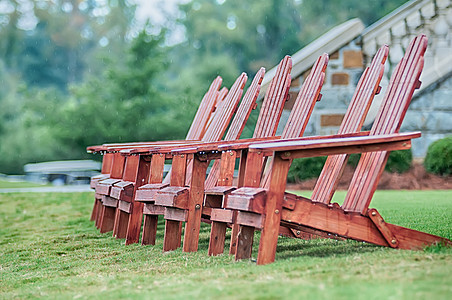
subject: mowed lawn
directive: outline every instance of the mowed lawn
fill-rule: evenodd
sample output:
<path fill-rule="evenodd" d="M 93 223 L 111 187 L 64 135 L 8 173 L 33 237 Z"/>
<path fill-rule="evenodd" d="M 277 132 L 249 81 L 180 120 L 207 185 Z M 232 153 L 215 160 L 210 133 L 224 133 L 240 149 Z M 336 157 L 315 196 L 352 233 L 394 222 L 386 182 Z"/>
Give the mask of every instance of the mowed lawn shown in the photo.
<path fill-rule="evenodd" d="M 235 262 L 233 258 L 226 254 L 215 257 L 207 256 L 209 225 L 203 225 L 198 253 L 183 253 L 179 250 L 162 254 L 163 222 L 159 226 L 158 242 L 155 246 L 125 245 L 123 240 L 116 240 L 109 234 L 100 234 L 89 219 L 94 193 L 11 193 L 0 195 L 0 299 L 46 298 L 71 299 L 115 298 L 162 299 L 408 299 L 452 299 L 452 249 L 439 246 L 430 247 L 422 251 L 394 250 L 353 241 L 318 240 L 306 241 L 283 238 L 279 240 L 276 262 L 265 266 L 258 266 L 252 261 Z M 452 239 L 452 190 L 446 191 L 377 191 L 371 205 L 379 210 L 386 221 Z M 253 256 L 256 256 L 259 235 L 257 233 Z M 342 191 L 337 199 L 345 195 Z"/>

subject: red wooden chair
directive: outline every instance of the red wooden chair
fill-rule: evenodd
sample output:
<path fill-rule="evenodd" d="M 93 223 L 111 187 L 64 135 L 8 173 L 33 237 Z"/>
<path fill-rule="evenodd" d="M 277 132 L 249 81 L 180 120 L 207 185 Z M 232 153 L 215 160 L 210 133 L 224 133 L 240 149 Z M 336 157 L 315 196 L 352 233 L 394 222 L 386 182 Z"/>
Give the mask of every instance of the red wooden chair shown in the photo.
<path fill-rule="evenodd" d="M 222 78 L 218 76 L 212 83 L 207 92 L 204 96 L 199 106 L 190 128 L 187 134 L 185 141 L 190 140 L 200 140 L 204 134 L 217 104 L 224 99 L 228 91 L 225 87 L 219 91 L 222 82 Z M 184 141 L 166 141 L 164 142 L 146 142 L 132 143 L 110 144 L 106 144 L 99 146 L 93 146 L 87 147 L 87 151 L 93 153 L 105 153 L 103 161 L 101 174 L 91 178 L 90 186 L 95 190 L 98 182 L 109 178 L 113 160 L 113 153 L 121 149 L 134 147 L 149 146 L 153 144 L 172 143 L 182 142 Z M 99 220 L 101 209 L 101 194 L 96 192 L 95 200 L 91 216 L 91 220 Z"/>
<path fill-rule="evenodd" d="M 392 76 L 380 110 L 369 134 L 364 136 L 318 138 L 299 140 L 288 140 L 264 144 L 256 144 L 249 147 L 248 160 L 259 153 L 272 153 L 273 160 L 269 186 L 259 198 L 243 197 L 236 221 L 242 230 L 248 227 L 262 229 L 257 260 L 258 265 L 274 262 L 280 224 L 306 232 L 328 234 L 394 248 L 409 249 L 418 249 L 433 243 L 443 243 L 452 244 L 449 240 L 436 236 L 391 224 L 385 222 L 377 210 L 368 208 L 390 151 L 411 148 L 411 138 L 419 137 L 421 133 L 398 133 L 403 119 L 415 89 L 420 86 L 419 77 L 423 67 L 423 58 L 427 45 L 427 38 L 423 34 L 413 40 L 402 60 L 394 71 Z M 352 180 L 343 206 L 331 204 L 328 196 L 318 199 L 309 199 L 302 197 L 291 199 L 284 199 L 287 175 L 292 158 L 329 155 L 343 155 L 353 153 L 363 153 Z M 339 172 L 333 169 L 330 175 L 319 178 L 322 182 L 327 180 L 334 185 L 335 180 L 330 181 L 328 177 L 336 177 Z M 237 245 L 237 253 L 252 246 L 246 241 Z M 325 195 L 328 195 L 331 188 L 327 187 Z M 246 175 L 252 176 L 252 172 Z"/>
<path fill-rule="evenodd" d="M 209 218 L 213 207 L 216 207 L 218 195 L 227 193 L 231 190 L 229 186 L 221 186 L 210 188 L 209 183 L 214 182 L 220 185 L 232 183 L 233 167 L 237 156 L 235 152 L 230 152 L 222 156 L 222 164 L 226 159 L 232 167 L 227 173 L 224 173 L 225 167 L 212 179 L 208 178 L 204 186 L 207 188 L 206 192 L 212 194 L 213 192 L 213 197 L 206 197 L 203 207 L 202 194 L 189 194 L 196 199 L 185 199 L 186 203 L 174 203 L 183 197 L 175 197 L 160 191 L 155 202 L 165 206 L 165 217 L 167 220 L 166 226 L 168 226 L 168 215 L 172 219 L 179 228 L 182 221 L 186 221 L 184 241 L 184 251 L 197 251 L 199 224 L 201 220 L 201 213 L 205 218 Z M 329 57 L 324 53 L 316 62 L 297 99 L 288 123 L 299 128 L 299 131 L 291 131 L 291 126 L 286 127 L 283 134 L 301 134 L 305 127 L 315 104 L 320 98 L 320 90 L 324 80 L 326 66 Z M 275 133 L 278 122 L 270 112 L 275 108 L 269 109 L 263 107 L 260 115 L 261 117 L 256 126 L 254 137 L 263 140 L 267 140 Z M 164 251 L 172 250 L 180 244 L 181 237 L 180 232 L 166 228 L 164 246 Z M 272 98 L 271 94 L 279 95 L 277 84 L 279 76 L 278 74 L 269 89 L 267 96 L 267 101 Z M 195 203 L 192 213 L 192 224 L 190 224 L 190 210 L 188 207 L 190 201 Z M 198 149 L 211 150 L 219 145 L 202 145 Z M 192 182 L 191 190 L 203 191 L 203 187 L 196 186 L 196 183 Z M 270 121 L 275 123 L 273 126 L 269 126 L 267 118 L 270 117 Z M 194 169 L 193 173 L 203 173 L 203 171 L 198 169 Z M 279 68 L 280 73 L 284 71 L 284 68 Z M 279 106 L 277 108 L 279 112 L 283 108 Z M 262 160 L 256 163 L 263 164 Z M 247 141 L 239 141 L 240 144 Z M 193 148 L 190 152 L 193 156 Z M 196 232 L 196 234 L 189 234 L 192 232 Z M 286 88 L 282 87 L 284 92 Z M 179 150 L 173 150 L 174 153 Z M 211 172 L 208 176 L 212 176 Z"/>
<path fill-rule="evenodd" d="M 172 150 L 176 155 L 167 155 L 173 159 L 173 170 L 178 170 L 177 174 L 173 172 L 169 186 L 152 192 L 146 187 L 142 187 L 137 193 L 137 200 L 147 202 L 145 206 L 145 222 L 143 233 L 142 244 L 155 243 L 156 214 L 164 214 L 166 221 L 165 231 L 164 250 L 172 250 L 180 246 L 181 240 L 181 229 L 182 221 L 186 221 L 186 239 L 189 235 L 195 237 L 188 240 L 196 241 L 190 244 L 184 242 L 184 251 L 197 251 L 199 225 L 202 219 L 198 213 L 202 204 L 202 197 L 204 190 L 204 185 L 215 184 L 218 176 L 218 164 L 214 163 L 208 178 L 204 180 L 208 162 L 194 159 L 194 163 L 190 168 L 195 172 L 191 175 L 184 172 L 187 159 L 191 159 L 194 155 L 177 154 L 177 149 L 160 149 L 156 152 L 171 154 Z M 264 137 L 274 135 L 278 124 L 290 85 L 290 79 L 291 61 L 290 57 L 286 57 L 281 61 L 276 75 L 262 105 L 258 121 L 259 134 Z M 263 76 L 263 71 L 254 81 L 244 99 L 254 106 Z M 241 117 L 231 126 L 231 130 L 224 140 L 234 140 L 239 137 L 247 118 Z M 198 184 L 201 180 L 203 184 L 200 200 L 197 191 L 189 187 L 194 183 L 187 179 L 194 180 Z M 248 111 L 246 114 L 237 113 L 236 117 L 242 115 L 249 115 Z M 152 217 L 152 226 L 147 225 Z M 214 145 L 225 143 L 223 141 Z M 151 189 L 156 185 L 150 185 Z M 142 156 L 147 155 L 142 152 Z"/>
<path fill-rule="evenodd" d="M 216 199 L 216 208 L 212 209 L 212 225 L 208 253 L 211 255 L 217 255 L 223 253 L 225 240 L 226 224 L 233 223 L 237 216 L 237 212 L 232 209 L 234 207 L 241 208 L 242 200 L 243 197 L 262 197 L 269 183 L 269 176 L 270 172 L 266 172 L 260 181 L 255 180 L 262 174 L 262 169 L 254 162 L 250 164 L 255 170 L 255 176 L 243 176 L 243 181 L 238 183 L 241 189 L 229 188 L 228 193 L 219 194 L 222 196 Z M 339 134 L 358 132 L 361 128 L 373 99 L 380 89 L 379 85 L 384 71 L 384 63 L 388 54 L 388 47 L 385 45 L 379 49 L 371 64 L 364 72 L 358 84 L 347 111 L 339 131 Z M 281 139 L 296 138 L 301 136 L 305 128 L 307 121 L 296 123 L 299 119 L 296 110 L 293 110 Z M 236 253 L 236 248 L 238 235 L 238 224 L 234 223 L 231 235 L 230 254 L 236 254 L 237 258 L 251 257 L 251 248 L 242 249 L 242 252 Z M 253 239 L 254 230 L 251 226 L 241 230 L 240 239 Z M 212 201 L 218 194 L 213 189 L 211 193 L 206 193 L 206 201 Z M 282 234 L 294 237 L 301 237 L 301 234 L 294 234 L 283 227 L 281 231 Z M 306 89 L 310 87 L 309 77 L 306 82 Z M 244 170 L 245 174 L 249 173 L 252 170 Z M 227 163 L 223 166 L 230 169 Z M 259 189 L 251 188 L 248 187 L 260 187 Z M 224 144 L 223 149 L 229 147 Z"/>
<path fill-rule="evenodd" d="M 115 209 L 115 217 L 113 231 L 113 235 L 119 238 L 126 238 L 126 244 L 137 243 L 139 239 L 139 231 L 141 227 L 141 223 L 143 204 L 139 202 L 134 201 L 134 195 L 137 189 L 148 182 L 149 174 L 149 167 L 164 171 L 163 170 L 164 157 L 155 160 L 151 163 L 144 161 L 140 161 L 139 155 L 129 155 L 121 181 L 113 184 L 109 197 L 114 200 L 117 205 Z M 212 120 L 201 141 L 218 141 L 224 134 L 236 109 L 242 95 L 243 89 L 247 80 L 247 75 L 244 73 L 239 76 L 226 97 L 219 105 Z M 173 177 L 174 171 L 172 167 L 170 177 Z M 150 177 L 154 178 L 152 173 Z M 155 145 L 151 148 L 155 149 Z M 174 147 L 171 144 L 170 148 Z M 159 182 L 162 182 L 160 177 Z"/>
<path fill-rule="evenodd" d="M 219 105 L 227 93 L 226 87 L 218 91 L 222 81 L 221 77 L 217 77 L 210 86 L 209 90 L 203 98 L 187 135 L 186 140 L 174 141 L 149 142 L 135 143 L 109 144 L 101 146 L 95 146 L 87 148 L 91 151 L 101 152 L 106 153 L 104 157 L 117 157 L 111 160 L 112 162 L 110 168 L 115 168 L 116 171 L 114 177 L 109 174 L 103 174 L 91 180 L 91 184 L 96 190 L 95 203 L 93 208 L 92 219 L 96 219 L 96 225 L 102 233 L 110 231 L 113 229 L 115 205 L 115 200 L 109 198 L 111 188 L 114 184 L 118 184 L 123 177 L 124 165 L 127 161 L 117 152 L 121 150 L 140 147 L 146 147 L 169 144 L 177 144 L 200 140 L 206 131 L 206 127 L 212 117 L 215 107 Z"/>
<path fill-rule="evenodd" d="M 140 187 L 136 192 L 135 201 L 142 202 L 144 205 L 143 209 L 144 219 L 142 235 L 142 244 L 144 245 L 155 244 L 158 216 L 164 214 L 164 207 L 155 205 L 155 195 L 161 190 L 162 190 L 170 185 L 166 183 L 161 183 L 162 170 L 157 168 L 151 168 L 151 174 L 148 184 Z M 244 128 L 246 122 L 251 112 L 256 106 L 256 100 L 260 90 L 260 86 L 266 71 L 262 67 L 255 76 L 253 81 L 243 98 L 234 118 L 224 139 L 228 141 L 239 138 Z M 211 176 L 217 173 L 216 170 L 218 167 L 215 163 L 211 169 Z M 158 157 L 164 156 L 162 153 L 158 153 Z"/>

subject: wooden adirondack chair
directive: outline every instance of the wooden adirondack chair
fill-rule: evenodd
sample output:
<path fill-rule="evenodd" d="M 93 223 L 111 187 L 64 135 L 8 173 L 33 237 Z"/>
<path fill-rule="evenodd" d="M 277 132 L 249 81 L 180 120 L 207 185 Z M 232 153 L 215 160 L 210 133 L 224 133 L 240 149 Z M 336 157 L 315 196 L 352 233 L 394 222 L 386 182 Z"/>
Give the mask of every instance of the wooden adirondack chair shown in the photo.
<path fill-rule="evenodd" d="M 166 183 L 162 183 L 162 170 L 158 168 L 151 168 L 151 174 L 148 184 L 140 187 L 136 192 L 135 201 L 141 202 L 144 204 L 143 209 L 144 219 L 142 235 L 142 244 L 144 245 L 155 244 L 156 233 L 157 229 L 158 216 L 164 214 L 164 207 L 155 205 L 155 196 L 158 191 L 170 185 Z M 244 128 L 246 122 L 251 112 L 256 106 L 256 100 L 260 90 L 260 86 L 266 70 L 262 67 L 255 76 L 252 83 L 248 89 L 245 95 L 224 139 L 228 141 L 239 138 Z M 211 169 L 210 177 L 217 173 L 218 166 L 214 164 Z M 164 154 L 160 153 L 155 157 L 164 157 Z"/>
<path fill-rule="evenodd" d="M 259 198 L 243 197 L 242 208 L 238 213 L 236 222 L 241 224 L 241 229 L 248 227 L 262 229 L 257 264 L 266 264 L 274 261 L 280 224 L 312 233 L 325 233 L 394 248 L 409 249 L 418 249 L 433 243 L 443 243 L 452 244 L 449 240 L 436 236 L 391 224 L 385 222 L 377 210 L 368 208 L 390 151 L 411 148 L 411 139 L 421 136 L 419 132 L 411 133 L 398 133 L 402 121 L 412 97 L 414 90 L 420 86 L 419 77 L 423 67 L 423 58 L 427 45 L 427 38 L 423 34 L 414 39 L 407 50 L 405 55 L 393 73 L 382 105 L 369 135 L 365 136 L 318 138 L 307 140 L 289 140 L 264 144 L 256 144 L 249 147 L 249 158 L 260 153 L 272 153 L 273 160 L 269 186 Z M 324 197 L 317 201 L 301 197 L 294 199 L 284 199 L 287 176 L 291 160 L 295 158 L 314 156 L 351 154 L 352 153 L 363 153 L 350 185 L 344 204 L 340 206 L 336 204 L 331 205 L 329 197 Z M 333 184 L 338 173 L 335 168 L 329 175 L 320 178 L 321 184 L 327 180 Z M 242 243 L 236 247 L 249 248 L 251 243 Z M 327 195 L 331 189 L 327 188 Z"/>
<path fill-rule="evenodd" d="M 122 180 L 112 185 L 109 197 L 117 203 L 113 230 L 113 235 L 118 238 L 126 238 L 126 244 L 134 243 L 138 243 L 140 233 L 143 204 L 134 200 L 134 196 L 138 188 L 148 182 L 149 174 L 149 169 L 154 167 L 159 170 L 163 167 L 164 159 L 156 159 L 152 162 L 141 160 L 138 155 L 128 155 L 126 164 Z M 241 98 L 247 78 L 246 74 L 242 73 L 237 79 L 226 97 L 225 101 L 222 101 L 201 141 L 218 141 L 224 134 Z M 171 178 L 174 171 L 174 167 L 171 171 Z"/>
<path fill-rule="evenodd" d="M 112 157 L 120 150 L 141 147 L 147 147 L 170 144 L 178 144 L 201 140 L 211 119 L 216 106 L 223 100 L 228 90 L 224 88 L 218 91 L 222 81 L 221 77 L 218 76 L 211 85 L 208 91 L 203 98 L 187 135 L 186 140 L 136 143 L 109 144 L 101 146 L 95 146 L 87 148 L 91 151 L 104 152 L 106 157 Z M 96 219 L 96 225 L 102 233 L 113 230 L 115 205 L 116 201 L 109 198 L 111 187 L 115 184 L 119 183 L 123 177 L 124 167 L 126 160 L 118 154 L 116 159 L 111 159 L 111 169 L 115 168 L 115 175 L 108 174 L 109 172 L 91 180 L 91 184 L 96 190 L 95 203 L 93 208 L 92 219 Z M 106 160 L 107 164 L 110 161 Z"/>
<path fill-rule="evenodd" d="M 202 197 L 205 185 L 215 184 L 218 177 L 218 163 L 214 164 L 206 181 L 205 176 L 208 162 L 195 159 L 192 167 L 193 173 L 188 177 L 184 171 L 187 158 L 193 159 L 193 155 L 186 155 L 177 153 L 178 149 L 173 149 L 173 170 L 178 169 L 177 174 L 173 172 L 169 187 L 163 188 L 152 194 L 147 191 L 148 199 L 138 192 L 137 197 L 140 201 L 148 201 L 145 207 L 145 223 L 142 240 L 144 244 L 155 242 L 156 213 L 163 213 L 166 220 L 165 228 L 164 251 L 174 250 L 181 245 L 181 229 L 182 221 L 186 222 L 184 241 L 192 241 L 184 243 L 184 251 L 196 251 L 198 246 L 198 239 L 202 208 Z M 266 96 L 261 109 L 255 136 L 268 137 L 275 134 L 290 85 L 291 58 L 287 56 L 281 61 L 276 75 Z M 239 137 L 247 118 L 240 117 L 240 122 L 230 128 L 235 131 L 227 136 L 224 140 L 234 140 Z M 253 92 L 248 95 L 250 103 L 255 103 L 263 76 L 263 71 L 251 86 Z M 184 186 L 186 178 L 191 178 L 190 187 Z M 147 226 L 147 222 L 150 218 L 154 218 L 151 226 Z"/>
<path fill-rule="evenodd" d="M 298 124 L 299 129 L 298 133 L 304 130 L 305 127 L 316 101 L 320 100 L 320 92 L 324 79 L 328 57 L 325 53 L 316 62 L 296 101 L 289 123 L 294 125 Z M 215 176 L 214 180 L 207 179 L 205 184 L 207 196 L 202 207 L 202 195 L 196 195 L 198 198 L 197 203 L 199 209 L 192 214 L 197 214 L 194 221 L 196 230 L 199 230 L 199 224 L 201 220 L 201 211 L 204 218 L 209 218 L 213 207 L 218 207 L 218 195 L 230 192 L 231 186 L 220 186 L 211 188 L 210 182 L 215 182 L 221 185 L 225 185 L 232 184 L 232 180 L 237 153 L 231 152 L 222 154 L 222 164 L 226 159 L 231 167 L 225 174 L 224 168 Z M 268 140 L 275 132 L 279 120 L 274 120 L 274 126 L 269 126 L 266 119 L 275 108 L 266 108 L 266 101 L 270 100 L 271 96 L 266 98 L 255 130 L 254 139 Z M 172 214 L 172 218 L 181 217 L 177 221 L 181 222 L 189 220 L 188 215 L 189 209 L 181 209 L 182 205 L 174 205 L 175 197 L 170 196 L 170 202 L 166 193 L 159 193 L 161 203 L 166 205 L 165 216 Z M 184 251 L 196 251 L 198 243 L 198 235 L 184 235 Z M 163 251 L 172 250 L 170 246 L 177 246 L 176 240 L 180 244 L 180 234 L 167 231 L 165 235 L 166 239 L 175 240 Z M 280 76 L 278 72 L 276 77 L 269 89 L 267 96 L 274 94 L 279 95 L 278 88 L 275 84 Z M 203 145 L 198 148 L 211 151 L 220 145 Z M 191 188 L 202 192 L 203 187 L 197 187 L 193 182 Z M 187 221 L 186 226 L 186 232 L 190 232 L 193 230 Z M 291 126 L 287 126 L 283 134 L 291 133 Z M 187 152 L 191 154 L 195 153 L 193 148 Z M 278 111 L 282 110 L 282 106 L 277 106 Z M 253 139 L 246 141 L 239 141 L 239 143 L 248 142 Z M 259 161 L 258 164 L 263 164 L 263 161 Z M 281 73 L 283 68 L 278 68 Z M 194 169 L 194 173 L 200 171 Z M 168 201 L 172 205 L 168 207 Z M 164 247 L 168 245 L 164 242 Z M 159 203 L 158 199 L 155 203 Z"/>
<path fill-rule="evenodd" d="M 212 210 L 212 224 L 209 246 L 208 255 L 217 255 L 223 253 L 225 241 L 226 224 L 233 223 L 237 217 L 237 213 L 233 208 L 242 208 L 242 197 L 247 197 L 251 194 L 254 197 L 261 197 L 268 186 L 269 182 L 269 171 L 265 174 L 260 182 L 254 179 L 259 178 L 263 170 L 254 162 L 248 165 L 252 166 L 254 170 L 245 170 L 244 173 L 254 172 L 256 175 L 251 177 L 243 176 L 243 181 L 239 183 L 240 189 L 231 188 L 225 193 L 219 193 L 213 189 L 213 190 L 206 194 L 206 201 L 212 201 L 216 198 L 216 208 Z M 343 123 L 339 130 L 339 134 L 358 132 L 361 128 L 374 97 L 379 91 L 379 86 L 384 70 L 384 66 L 388 53 L 388 47 L 385 45 L 379 49 L 370 66 L 364 72 L 358 84 L 347 111 L 344 117 Z M 307 124 L 308 119 L 297 123 L 299 113 L 294 108 L 281 138 L 284 139 L 301 137 Z M 238 259 L 249 257 L 251 256 L 251 248 L 241 248 L 242 251 L 236 252 L 236 248 L 239 228 L 235 222 L 231 236 L 230 254 L 235 254 Z M 240 240 L 252 240 L 254 235 L 254 230 L 251 226 L 241 230 Z M 280 231 L 282 234 L 294 237 L 304 237 L 299 234 L 294 234 L 283 227 Z M 311 78 L 307 78 L 305 85 L 307 90 L 311 86 L 310 82 Z M 234 166 L 229 166 L 225 162 L 224 167 L 230 169 Z M 309 97 L 300 92 L 299 97 Z M 260 187 L 257 191 L 254 187 Z M 256 157 L 257 161 L 261 158 Z M 226 145 L 222 147 L 230 147 Z"/>
<path fill-rule="evenodd" d="M 222 79 L 219 75 L 212 83 L 203 98 L 199 106 L 190 128 L 187 134 L 185 141 L 190 140 L 200 140 L 204 134 L 210 120 L 217 104 L 224 99 L 228 91 L 225 87 L 219 91 L 222 81 Z M 105 154 L 100 175 L 92 177 L 90 184 L 91 188 L 95 189 L 98 182 L 109 178 L 113 160 L 113 153 L 119 149 L 141 146 L 149 146 L 153 144 L 170 143 L 176 143 L 179 141 L 166 141 L 164 142 L 155 142 L 151 143 L 147 142 L 112 144 L 107 144 L 100 146 L 92 146 L 87 148 L 87 151 L 95 153 L 99 152 Z M 98 193 L 96 193 L 95 200 L 91 216 L 91 220 L 99 220 L 101 212 L 101 200 L 102 196 Z"/>
<path fill-rule="evenodd" d="M 154 144 L 183 142 L 190 140 L 201 140 L 202 136 L 203 136 L 214 111 L 218 103 L 224 99 L 228 91 L 227 88 L 223 88 L 219 91 L 222 81 L 222 77 L 217 76 L 210 86 L 203 98 L 199 106 L 188 132 L 185 140 L 177 141 L 146 142 L 125 143 L 107 144 L 96 146 L 91 146 L 87 147 L 87 152 L 92 153 L 111 153 L 119 149 L 125 149 L 133 147 L 150 146 Z M 102 175 L 93 176 L 91 180 L 91 187 L 95 188 L 98 181 L 106 178 L 109 171 L 108 160 L 106 167 L 102 166 Z"/>

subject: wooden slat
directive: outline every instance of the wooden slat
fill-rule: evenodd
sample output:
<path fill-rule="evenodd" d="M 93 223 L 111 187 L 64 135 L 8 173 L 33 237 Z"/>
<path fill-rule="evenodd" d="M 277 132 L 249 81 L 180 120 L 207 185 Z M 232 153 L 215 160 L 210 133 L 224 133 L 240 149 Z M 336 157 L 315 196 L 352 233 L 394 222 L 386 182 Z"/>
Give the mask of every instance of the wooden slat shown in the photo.
<path fill-rule="evenodd" d="M 229 129 L 225 136 L 224 141 L 229 141 L 238 139 L 243 131 L 247 120 L 252 111 L 256 106 L 256 101 L 259 94 L 261 84 L 265 73 L 265 69 L 261 68 L 257 73 L 254 78 L 250 86 L 245 94 L 237 111 L 229 127 Z M 215 161 L 208 176 L 206 180 L 206 187 L 212 187 L 216 185 L 219 178 L 221 178 L 220 171 L 220 166 L 219 161 Z"/>
<path fill-rule="evenodd" d="M 281 138 L 293 138 L 302 136 L 306 127 L 315 104 L 319 97 L 321 88 L 324 82 L 326 68 L 328 63 L 328 55 L 323 53 L 314 64 L 309 75 L 303 84 L 300 91 L 297 96 L 295 103 L 288 120 L 283 131 Z"/>
<path fill-rule="evenodd" d="M 358 132 L 361 128 L 365 120 L 368 111 L 376 93 L 379 91 L 379 87 L 384 71 L 384 66 L 388 53 L 388 46 L 384 45 L 379 50 L 372 60 L 371 64 L 364 72 L 359 81 L 354 93 L 339 130 L 338 134 Z M 344 170 L 348 157 L 349 156 L 345 155 L 329 156 L 327 159 L 321 173 L 313 190 L 311 198 L 313 200 L 329 204 Z"/>
<path fill-rule="evenodd" d="M 271 82 L 266 94 L 262 105 L 253 137 L 260 137 L 275 136 L 276 131 L 283 108 L 283 104 L 286 100 L 291 81 L 290 74 L 292 67 L 292 61 L 290 56 L 285 56 L 278 66 L 276 74 Z"/>
<path fill-rule="evenodd" d="M 231 88 L 229 92 L 224 101 L 220 102 L 220 107 L 216 110 L 214 114 L 215 114 L 211 124 L 208 128 L 202 140 L 206 142 L 212 141 L 216 141 L 220 140 L 223 136 L 232 117 L 233 112 L 235 111 L 240 100 L 247 78 L 246 74 L 242 73 L 237 79 Z"/>
<path fill-rule="evenodd" d="M 185 139 L 190 140 L 194 140 L 201 139 L 205 131 L 207 122 L 211 114 L 214 110 L 217 103 L 217 92 L 222 84 L 222 79 L 219 75 L 212 83 L 208 91 L 204 96 L 199 106 L 190 128 Z"/>
<path fill-rule="evenodd" d="M 378 135 L 398 132 L 410 102 L 415 89 L 419 87 L 419 79 L 423 66 L 423 58 L 427 45 L 427 39 L 424 35 L 420 35 L 413 40 L 404 56 L 392 76 L 385 96 L 384 101 L 371 130 L 371 135 Z M 347 211 L 355 211 L 365 214 L 375 191 L 380 177 L 384 169 L 389 153 L 385 152 L 369 153 L 362 155 L 352 180 L 345 200 L 343 206 Z"/>

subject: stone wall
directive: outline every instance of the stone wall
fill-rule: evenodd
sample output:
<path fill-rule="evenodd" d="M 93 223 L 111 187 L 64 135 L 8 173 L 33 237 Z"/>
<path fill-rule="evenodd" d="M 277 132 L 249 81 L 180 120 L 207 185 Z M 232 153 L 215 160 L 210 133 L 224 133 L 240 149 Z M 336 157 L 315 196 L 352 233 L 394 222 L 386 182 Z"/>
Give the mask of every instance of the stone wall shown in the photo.
<path fill-rule="evenodd" d="M 320 135 L 335 134 L 338 130 L 349 103 L 352 97 L 357 83 L 364 69 L 363 56 L 360 46 L 356 44 L 355 39 L 330 55 L 326 75 L 325 82 L 322 89 L 322 99 L 316 105 L 305 132 L 305 136 L 310 135 Z M 300 85 L 308 74 L 308 70 L 299 77 L 293 80 L 290 91 L 290 99 L 286 104 L 286 118 L 300 89 Z"/>
<path fill-rule="evenodd" d="M 350 35 L 348 40 L 343 38 L 328 44 L 324 41 L 325 49 L 331 55 L 322 92 L 323 96 L 321 101 L 317 103 L 304 135 L 318 135 L 333 134 L 337 132 L 342 117 L 345 113 L 357 83 L 365 67 L 370 64 L 372 57 L 383 44 L 388 44 L 390 48 L 389 56 L 385 66 L 385 74 L 381 82 L 382 90 L 381 94 L 376 96 L 370 109 L 364 125 L 365 129 L 370 127 L 377 113 L 388 83 L 389 78 L 394 68 L 404 54 L 406 47 L 415 36 L 421 33 L 425 33 L 430 41 L 425 55 L 424 68 L 421 78 L 422 84 L 420 90 L 416 91 L 409 109 L 402 125 L 401 131 L 421 131 L 423 136 L 419 139 L 413 141 L 412 151 L 415 158 L 424 158 L 429 144 L 436 140 L 452 134 L 452 0 L 414 0 L 407 3 L 371 26 L 361 30 L 356 21 L 353 27 L 345 28 L 341 34 L 345 34 L 351 28 L 362 33 Z M 306 77 L 309 67 L 302 59 L 309 56 L 306 49 L 302 49 L 301 60 L 297 60 L 297 53 L 293 55 L 294 65 L 303 65 L 304 69 L 297 68 L 296 72 L 292 72 L 293 81 L 290 92 L 290 99 L 286 104 L 286 108 L 279 128 L 281 132 L 302 83 Z M 337 36 L 340 31 L 336 31 L 332 36 Z M 324 40 L 332 37 L 323 36 Z"/>
<path fill-rule="evenodd" d="M 452 135 L 452 74 L 450 74 L 444 80 L 436 83 L 416 95 L 413 99 L 400 131 L 422 131 L 422 137 L 418 139 L 413 140 L 413 144 L 412 149 L 414 157 L 424 157 L 428 147 L 431 143 L 439 139 Z"/>

